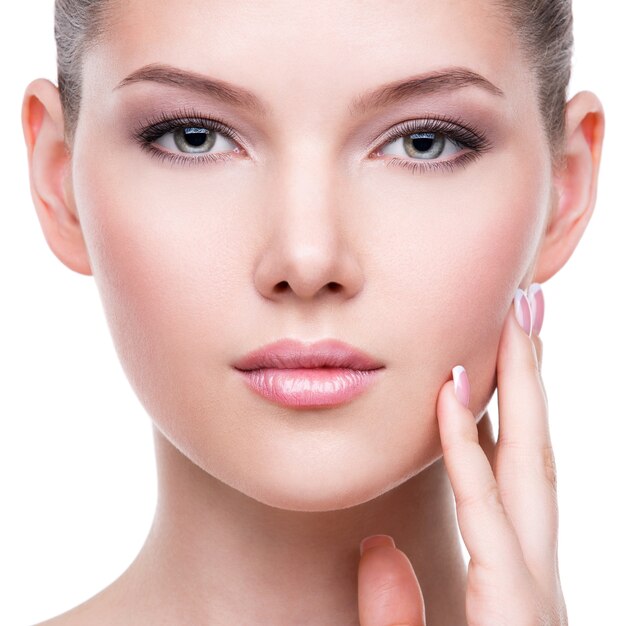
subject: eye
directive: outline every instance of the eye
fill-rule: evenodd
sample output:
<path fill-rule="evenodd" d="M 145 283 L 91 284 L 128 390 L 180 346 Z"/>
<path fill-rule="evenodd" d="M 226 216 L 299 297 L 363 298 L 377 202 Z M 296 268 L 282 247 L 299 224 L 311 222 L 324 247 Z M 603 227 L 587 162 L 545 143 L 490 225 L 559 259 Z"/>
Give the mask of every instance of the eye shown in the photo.
<path fill-rule="evenodd" d="M 412 172 L 424 172 L 444 168 L 451 172 L 459 166 L 465 166 L 479 157 L 481 153 L 491 149 L 491 143 L 482 132 L 459 119 L 453 121 L 434 116 L 426 119 L 405 121 L 389 131 L 381 147 L 375 152 L 374 156 L 394 155 L 393 159 L 385 159 L 387 165 L 398 165 L 408 169 Z"/>
<path fill-rule="evenodd" d="M 157 116 L 146 120 L 132 133 L 141 148 L 151 156 L 160 160 L 182 165 L 200 165 L 208 162 L 227 161 L 238 155 L 245 153 L 238 135 L 229 125 L 215 117 L 205 117 L 192 109 L 185 108 L 170 114 L 162 112 Z"/>
<path fill-rule="evenodd" d="M 217 152 L 239 151 L 238 146 L 223 134 L 214 130 L 208 129 L 203 127 L 185 126 L 180 125 L 173 130 L 165 133 L 160 137 L 154 140 L 153 143 L 160 145 L 172 152 L 178 151 L 188 154 L 205 154 L 212 151 Z"/>
<path fill-rule="evenodd" d="M 439 132 L 417 132 L 400 138 L 387 144 L 380 150 L 380 154 L 390 154 L 400 156 L 408 156 L 412 158 L 423 159 L 435 159 L 442 156 L 449 156 L 454 154 L 459 151 L 459 145 L 449 137 L 443 133 Z"/>

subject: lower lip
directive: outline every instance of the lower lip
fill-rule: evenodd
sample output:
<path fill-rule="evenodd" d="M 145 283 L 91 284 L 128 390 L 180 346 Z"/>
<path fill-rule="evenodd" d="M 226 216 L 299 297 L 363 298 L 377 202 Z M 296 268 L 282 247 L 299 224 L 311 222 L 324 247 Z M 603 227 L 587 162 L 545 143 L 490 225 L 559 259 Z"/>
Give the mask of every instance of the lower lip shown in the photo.
<path fill-rule="evenodd" d="M 264 397 L 283 406 L 296 407 L 309 407 L 332 406 L 347 402 L 362 393 L 374 382 L 382 368 L 371 370 L 356 370 L 345 368 L 264 368 L 255 370 L 239 370 L 252 390 Z"/>

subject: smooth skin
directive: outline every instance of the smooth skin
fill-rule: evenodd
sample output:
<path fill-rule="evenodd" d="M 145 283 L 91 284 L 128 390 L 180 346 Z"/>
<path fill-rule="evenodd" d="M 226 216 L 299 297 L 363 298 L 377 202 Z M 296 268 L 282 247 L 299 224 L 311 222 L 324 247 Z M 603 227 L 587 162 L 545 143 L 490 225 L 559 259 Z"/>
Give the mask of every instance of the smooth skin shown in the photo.
<path fill-rule="evenodd" d="M 295 2 L 288 0 L 175 0 L 119 2 L 105 39 L 85 56 L 80 117 L 72 151 L 66 150 L 58 88 L 43 78 L 26 87 L 22 113 L 34 205 L 49 248 L 71 270 L 94 277 L 120 362 L 153 424 L 159 500 L 150 532 L 132 565 L 105 589 L 49 624 L 250 624 L 340 626 L 427 618 L 428 626 L 531 624 L 538 614 L 556 623 L 564 617 L 554 559 L 554 510 L 541 495 L 547 435 L 540 423 L 548 417 L 532 380 L 531 344 L 510 325 L 510 308 L 516 289 L 545 283 L 567 263 L 593 213 L 604 126 L 603 108 L 594 93 L 578 92 L 567 103 L 565 168 L 554 172 L 531 73 L 504 17 L 490 0 L 432 0 Z M 230 363 L 254 348 L 286 336 L 308 341 L 334 336 L 367 351 L 386 364 L 377 384 L 352 402 L 326 410 L 295 411 L 271 404 L 246 389 Z M 146 120 L 190 105 L 204 117 L 218 116 L 241 140 L 230 145 L 222 136 L 214 150 L 233 158 L 189 167 L 158 159 L 141 149 L 134 133 Z M 485 134 L 492 147 L 461 167 L 412 172 L 391 160 L 414 166 L 400 139 L 384 141 L 402 122 L 422 120 L 431 115 L 459 121 Z M 466 67 L 494 84 L 504 95 L 473 85 L 424 93 L 375 109 L 350 109 L 354 99 L 388 83 L 452 67 Z M 139 68 L 157 62 L 221 80 L 251 92 L 264 103 L 265 115 L 175 85 L 146 81 L 117 86 Z M 492 456 L 486 407 L 499 384 L 501 440 L 492 478 L 485 460 Z M 452 395 L 451 369 L 463 364 L 472 386 L 468 410 L 459 410 Z M 392 536 L 400 551 L 379 547 L 359 558 L 359 541 L 375 533 Z M 451 162 L 470 151 L 448 145 L 438 160 Z M 467 573 L 458 536 L 457 516 L 472 562 Z M 398 614 L 376 615 L 376 598 Z M 164 139 L 154 149 L 174 154 L 173 143 Z M 507 444 L 521 440 L 530 454 Z"/>

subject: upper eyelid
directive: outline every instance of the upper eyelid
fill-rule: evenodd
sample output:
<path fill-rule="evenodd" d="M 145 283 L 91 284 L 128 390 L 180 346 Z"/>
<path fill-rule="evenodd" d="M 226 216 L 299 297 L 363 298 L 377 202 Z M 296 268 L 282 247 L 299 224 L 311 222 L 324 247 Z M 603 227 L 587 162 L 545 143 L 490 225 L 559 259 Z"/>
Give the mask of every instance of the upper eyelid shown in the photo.
<path fill-rule="evenodd" d="M 146 125 L 134 133 L 139 137 L 145 138 L 153 134 L 156 135 L 150 140 L 152 141 L 176 130 L 182 127 L 197 127 L 204 128 L 211 131 L 218 132 L 230 138 L 240 139 L 238 134 L 233 128 L 222 122 L 211 118 L 193 117 L 171 117 L 173 118 Z M 157 136 L 155 130 L 162 132 Z"/>
<path fill-rule="evenodd" d="M 216 115 L 206 116 L 192 107 L 184 107 L 167 114 L 162 112 L 156 116 L 146 120 L 135 129 L 135 135 L 140 135 L 160 124 L 179 125 L 194 123 L 216 125 L 225 130 L 225 135 L 234 137 L 242 143 L 246 143 L 239 133 L 225 120 Z M 427 124 L 447 124 L 451 130 L 457 128 L 463 131 L 467 131 L 485 140 L 483 133 L 459 117 L 453 115 L 447 116 L 427 112 L 422 117 L 409 118 L 398 122 L 369 142 L 369 146 L 374 146 L 378 142 L 393 135 L 394 131 L 399 127 L 406 124 L 421 122 Z"/>
<path fill-rule="evenodd" d="M 477 144 L 482 144 L 484 148 L 491 147 L 491 143 L 487 137 L 483 132 L 464 121 L 455 117 L 449 118 L 437 115 L 426 115 L 425 117 L 419 118 L 412 118 L 399 122 L 372 142 L 371 146 L 375 147 L 381 142 L 385 142 L 405 136 L 418 131 L 418 129 L 424 132 L 438 132 L 442 133 L 450 138 L 454 133 L 464 135 L 466 140 L 470 140 Z"/>

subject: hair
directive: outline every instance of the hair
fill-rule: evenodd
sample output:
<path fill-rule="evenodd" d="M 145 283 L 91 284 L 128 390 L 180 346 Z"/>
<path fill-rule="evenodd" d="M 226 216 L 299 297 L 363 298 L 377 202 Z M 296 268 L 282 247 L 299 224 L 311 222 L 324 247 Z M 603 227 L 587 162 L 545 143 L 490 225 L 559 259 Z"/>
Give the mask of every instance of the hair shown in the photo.
<path fill-rule="evenodd" d="M 571 0 L 493 0 L 509 20 L 513 32 L 519 39 L 523 53 L 533 72 L 538 86 L 537 95 L 545 134 L 549 142 L 553 164 L 558 167 L 562 164 L 565 134 L 565 109 L 570 78 L 573 47 L 573 21 Z M 112 21 L 113 10 L 117 3 L 112 0 L 55 0 L 54 30 L 57 49 L 57 61 L 58 83 L 65 125 L 65 143 L 71 152 L 80 110 L 83 60 L 86 52 L 101 41 Z"/>
<path fill-rule="evenodd" d="M 70 152 L 73 145 L 81 104 L 83 64 L 85 54 L 102 40 L 111 21 L 112 7 L 112 0 L 55 0 L 54 21 L 54 31 L 57 53 L 57 79 L 64 119 L 64 131 L 66 147 Z"/>

